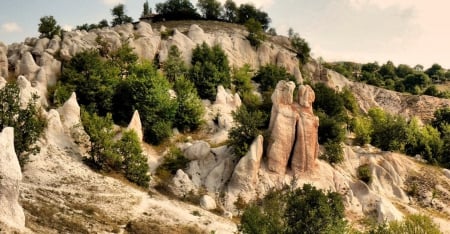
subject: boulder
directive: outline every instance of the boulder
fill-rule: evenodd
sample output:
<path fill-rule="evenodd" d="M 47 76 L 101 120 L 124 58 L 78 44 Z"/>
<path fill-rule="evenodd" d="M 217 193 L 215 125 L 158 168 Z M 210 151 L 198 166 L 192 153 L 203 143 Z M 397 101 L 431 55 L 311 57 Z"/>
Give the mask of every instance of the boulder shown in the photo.
<path fill-rule="evenodd" d="M 143 133 L 142 124 L 140 118 L 139 112 L 136 109 L 133 114 L 132 118 L 127 128 L 127 130 L 131 130 L 135 131 L 137 135 L 139 140 L 142 142 L 143 140 Z"/>
<path fill-rule="evenodd" d="M 135 29 L 136 27 L 135 33 L 137 37 L 147 37 L 152 35 L 153 33 L 153 31 L 151 25 L 149 23 L 141 21 L 140 21 L 136 24 Z"/>
<path fill-rule="evenodd" d="M 8 50 L 6 45 L 4 45 L 1 41 L 0 44 L 0 77 L 8 77 L 8 61 L 7 54 Z"/>
<path fill-rule="evenodd" d="M 207 210 L 211 210 L 216 209 L 217 206 L 215 201 L 211 196 L 207 195 L 203 195 L 200 199 L 200 205 L 203 209 Z"/>
<path fill-rule="evenodd" d="M 42 68 L 46 71 L 47 78 L 47 84 L 45 85 L 52 87 L 56 85 L 57 81 L 61 74 L 61 62 L 53 57 L 52 55 L 46 52 L 45 53 L 44 52 L 39 60 L 39 62 Z"/>
<path fill-rule="evenodd" d="M 55 55 L 56 52 L 59 51 L 60 47 L 61 39 L 60 37 L 56 35 L 49 41 L 47 49 L 45 51 L 50 54 L 53 55 Z"/>
<path fill-rule="evenodd" d="M 37 56 L 41 56 L 42 54 L 48 46 L 50 40 L 49 39 L 44 37 L 45 38 L 42 38 L 38 39 L 32 51 L 31 52 L 32 54 Z"/>
<path fill-rule="evenodd" d="M 448 169 L 443 169 L 443 172 L 446 177 L 450 179 L 450 170 Z M 0 86 L 1 88 L 1 84 Z"/>
<path fill-rule="evenodd" d="M 178 169 L 175 176 L 172 179 L 172 180 L 169 185 L 169 189 L 175 196 L 179 197 L 183 197 L 190 193 L 191 192 L 195 192 L 197 189 L 189 177 L 183 170 L 179 169 Z"/>
<path fill-rule="evenodd" d="M 400 220 L 403 218 L 403 214 L 388 200 L 384 198 L 381 198 L 379 202 L 377 204 L 377 211 L 378 215 L 377 219 L 378 223 L 388 222 L 396 220 Z"/>
<path fill-rule="evenodd" d="M 4 78 L 0 76 L 0 89 L 4 88 L 7 83 L 7 82 Z"/>
<path fill-rule="evenodd" d="M 185 157 L 190 160 L 200 160 L 206 157 L 210 152 L 210 146 L 207 142 L 203 141 L 199 141 L 195 142 L 184 150 L 183 152 Z"/>
<path fill-rule="evenodd" d="M 14 149 L 14 128 L 6 127 L 0 133 L 0 205 L 0 223 L 2 222 L 9 226 L 16 228 L 25 228 L 25 216 L 23 210 L 18 201 L 19 197 L 20 183 L 22 179 L 22 175 L 20 165 Z"/>

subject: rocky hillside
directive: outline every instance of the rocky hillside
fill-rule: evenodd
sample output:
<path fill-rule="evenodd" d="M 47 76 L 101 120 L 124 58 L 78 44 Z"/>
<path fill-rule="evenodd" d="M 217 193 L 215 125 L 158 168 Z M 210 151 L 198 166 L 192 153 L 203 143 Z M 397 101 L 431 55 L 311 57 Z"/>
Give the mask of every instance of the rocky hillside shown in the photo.
<path fill-rule="evenodd" d="M 34 92 L 41 97 L 38 101 L 48 124 L 44 136 L 39 139 L 40 153 L 31 156 L 21 173 L 13 145 L 13 132 L 21 129 L 4 128 L 0 135 L 0 233 L 18 232 L 31 233 L 233 233 L 237 230 L 235 201 L 240 197 L 247 201 L 251 201 L 273 189 L 288 185 L 300 186 L 306 183 L 342 194 L 348 218 L 354 227 L 362 229 L 368 220 L 384 221 L 397 220 L 408 214 L 422 213 L 433 218 L 444 233 L 450 233 L 450 171 L 426 165 L 410 157 L 391 152 L 383 152 L 369 145 L 364 147 L 344 145 L 344 162 L 334 167 L 317 157 L 323 149 L 317 143 L 318 118 L 311 112 L 314 93 L 309 86 L 300 85 L 298 96 L 294 97 L 295 83 L 281 81 L 274 91 L 269 137 L 258 136 L 250 147 L 249 152 L 241 158 L 235 157 L 225 142 L 234 123 L 231 113 L 241 105 L 241 97 L 219 86 L 215 102 L 204 101 L 206 112 L 204 119 L 206 128 L 196 135 L 189 136 L 180 134 L 173 137 L 170 142 L 179 148 L 189 161 L 187 168 L 179 170 L 161 186 L 155 174 L 166 152 L 164 146 L 153 146 L 141 141 L 153 178 L 149 189 L 137 188 L 118 175 L 97 173 L 81 161 L 87 147 L 82 142 L 89 144 L 89 139 L 80 124 L 80 108 L 75 94 L 56 110 L 46 97 L 60 76 L 62 63 L 82 51 L 95 48 L 114 50 L 127 41 L 141 59 L 165 61 L 170 47 L 175 44 L 180 50 L 187 65 L 191 62 L 192 50 L 197 44 L 205 42 L 210 45 L 220 45 L 228 57 L 231 66 L 240 67 L 248 63 L 254 70 L 269 63 L 285 67 L 301 84 L 304 79 L 325 83 L 334 88 L 349 87 L 356 97 L 360 108 L 365 111 L 372 107 L 380 107 L 390 112 L 407 116 L 418 116 L 424 121 L 429 121 L 435 109 L 450 105 L 450 100 L 402 94 L 350 81 L 336 73 L 322 68 L 314 60 L 299 70 L 299 61 L 291 51 L 285 37 L 272 37 L 256 49 L 251 46 L 243 29 L 220 23 L 200 22 L 190 25 L 169 23 L 156 26 L 145 23 L 127 24 L 111 28 L 66 32 L 62 38 L 28 38 L 23 42 L 6 46 L 0 43 L 0 88 L 10 79 L 19 82 L 21 100 L 25 103 Z M 368 185 L 357 178 L 357 167 L 367 164 L 373 181 Z M 143 135 L 139 116 L 136 112 L 128 127 Z M 268 147 L 264 148 L 264 141 L 268 142 Z M 117 126 L 117 132 L 124 130 Z"/>

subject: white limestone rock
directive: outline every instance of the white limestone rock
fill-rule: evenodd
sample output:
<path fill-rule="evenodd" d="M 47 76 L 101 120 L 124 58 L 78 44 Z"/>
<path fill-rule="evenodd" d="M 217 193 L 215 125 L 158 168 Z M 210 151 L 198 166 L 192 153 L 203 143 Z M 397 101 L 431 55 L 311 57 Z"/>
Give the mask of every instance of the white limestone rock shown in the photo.
<path fill-rule="evenodd" d="M 18 63 L 18 67 L 16 67 L 16 75 L 22 75 L 26 77 L 30 80 L 33 80 L 35 77 L 35 75 L 40 68 L 36 63 L 32 55 L 29 51 L 28 51 L 23 54 L 22 53 L 22 58 Z"/>
<path fill-rule="evenodd" d="M 65 129 L 70 129 L 77 125 L 81 123 L 80 111 L 80 107 L 77 101 L 76 93 L 74 92 L 73 92 L 70 97 L 63 105 L 59 110 L 59 112 L 63 120 L 62 121 Z"/>
<path fill-rule="evenodd" d="M 33 95 L 39 95 L 39 94 L 38 90 L 31 86 L 31 84 L 29 80 L 28 80 L 23 76 L 19 76 L 17 79 L 17 84 L 20 90 L 19 96 L 20 98 L 20 104 L 21 108 L 25 108 L 32 99 Z"/>
<path fill-rule="evenodd" d="M 200 205 L 203 209 L 207 210 L 211 210 L 216 209 L 217 206 L 215 201 L 211 196 L 207 195 L 203 195 L 200 199 Z"/>
<path fill-rule="evenodd" d="M 132 130 L 137 134 L 138 138 L 140 141 L 141 143 L 143 140 L 143 132 L 142 125 L 139 113 L 136 109 L 133 114 L 132 118 L 127 128 L 127 130 Z"/>
<path fill-rule="evenodd" d="M 8 49 L 6 45 L 1 42 L 0 43 L 0 77 L 8 77 L 8 60 L 7 55 Z"/>
<path fill-rule="evenodd" d="M 23 210 L 18 201 L 19 197 L 19 193 L 20 183 L 22 179 L 22 175 L 20 165 L 14 149 L 14 128 L 6 127 L 0 133 L 0 205 L 0 222 L 2 222 L 9 226 L 20 229 L 25 227 L 25 216 Z"/>
<path fill-rule="evenodd" d="M 210 146 L 207 142 L 203 141 L 199 141 L 195 142 L 184 150 L 183 153 L 186 158 L 190 160 L 200 160 L 204 158 L 209 154 L 211 149 Z"/>
<path fill-rule="evenodd" d="M 179 197 L 183 197 L 191 192 L 196 192 L 197 188 L 193 183 L 189 177 L 183 170 L 179 169 L 178 169 L 175 176 L 172 179 L 171 183 L 169 184 L 169 188 L 172 193 L 176 196 Z"/>

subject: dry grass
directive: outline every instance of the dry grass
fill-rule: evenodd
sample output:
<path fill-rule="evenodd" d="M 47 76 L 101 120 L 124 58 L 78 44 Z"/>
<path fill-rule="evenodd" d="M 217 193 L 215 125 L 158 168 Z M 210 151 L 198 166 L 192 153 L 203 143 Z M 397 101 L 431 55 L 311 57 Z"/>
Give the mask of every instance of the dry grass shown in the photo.
<path fill-rule="evenodd" d="M 173 226 L 158 222 L 153 220 L 146 219 L 144 220 L 138 220 L 130 221 L 126 226 L 126 233 L 131 234 L 158 234 L 162 233 L 167 234 L 206 234 L 207 232 L 201 229 L 196 225 L 195 226 L 181 225 L 173 225 Z"/>

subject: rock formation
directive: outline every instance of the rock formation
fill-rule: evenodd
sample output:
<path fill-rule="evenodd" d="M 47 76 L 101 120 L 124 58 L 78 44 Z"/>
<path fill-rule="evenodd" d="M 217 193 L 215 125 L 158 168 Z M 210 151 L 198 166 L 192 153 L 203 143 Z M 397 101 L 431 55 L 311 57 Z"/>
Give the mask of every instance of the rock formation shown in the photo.
<path fill-rule="evenodd" d="M 296 172 L 308 172 L 312 171 L 315 165 L 315 162 L 318 157 L 319 150 L 318 141 L 318 131 L 319 121 L 318 117 L 313 114 L 312 105 L 315 99 L 315 94 L 311 87 L 307 85 L 301 85 L 298 89 L 298 105 L 296 105 L 299 116 L 297 120 L 296 139 L 293 156 L 292 157 L 292 169 Z"/>
<path fill-rule="evenodd" d="M 0 133 L 0 205 L 0 227 L 2 222 L 9 226 L 16 228 L 23 228 L 25 225 L 25 216 L 22 208 L 18 202 L 19 196 L 19 184 L 22 179 L 22 175 L 20 165 L 14 149 L 14 129 L 7 127 Z"/>
<path fill-rule="evenodd" d="M 8 76 L 8 65 L 7 52 L 7 48 L 1 41 L 0 44 L 0 77 L 4 77 L 7 78 Z"/>
<path fill-rule="evenodd" d="M 313 115 L 312 106 L 315 97 L 314 92 L 308 85 L 302 85 L 298 87 L 299 92 L 298 103 L 293 103 L 293 93 L 295 86 L 293 82 L 280 81 L 277 85 L 272 97 L 273 104 L 269 128 L 270 136 L 267 153 L 268 157 L 268 168 L 269 170 L 281 175 L 285 173 L 290 159 L 293 172 L 310 172 L 314 169 L 315 162 L 318 156 L 318 126 L 319 122 L 318 117 Z"/>
<path fill-rule="evenodd" d="M 139 113 L 136 109 L 133 114 L 132 118 L 127 128 L 127 130 L 134 130 L 138 137 L 141 143 L 143 140 L 143 130 L 141 121 Z"/>

